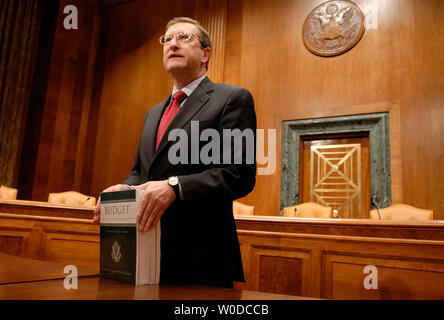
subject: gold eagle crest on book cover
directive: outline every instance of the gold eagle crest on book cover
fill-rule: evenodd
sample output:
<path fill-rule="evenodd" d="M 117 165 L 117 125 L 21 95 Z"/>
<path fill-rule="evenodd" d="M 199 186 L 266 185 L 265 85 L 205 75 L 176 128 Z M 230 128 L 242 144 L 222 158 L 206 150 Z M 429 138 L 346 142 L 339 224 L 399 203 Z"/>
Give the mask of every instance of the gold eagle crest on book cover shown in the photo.
<path fill-rule="evenodd" d="M 122 255 L 121 252 L 121 248 L 120 244 L 116 241 L 113 242 L 112 248 L 111 257 L 114 262 L 117 263 L 120 261 Z"/>
<path fill-rule="evenodd" d="M 304 43 L 308 50 L 318 55 L 325 56 L 332 56 L 340 54 L 352 48 L 361 38 L 364 32 L 364 24 L 365 18 L 363 13 L 359 6 L 352 2 L 343 0 L 345 1 L 328 1 L 324 3 L 312 10 L 305 20 L 303 28 L 303 37 Z"/>

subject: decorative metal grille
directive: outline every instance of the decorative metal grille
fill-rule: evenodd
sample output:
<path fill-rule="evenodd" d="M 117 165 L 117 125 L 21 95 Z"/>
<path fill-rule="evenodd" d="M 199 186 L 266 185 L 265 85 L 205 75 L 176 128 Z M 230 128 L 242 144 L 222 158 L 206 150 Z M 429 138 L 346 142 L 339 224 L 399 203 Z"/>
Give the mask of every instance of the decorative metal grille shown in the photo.
<path fill-rule="evenodd" d="M 340 217 L 345 218 L 361 218 L 361 144 L 336 144 L 334 145 L 311 146 L 310 153 L 310 201 L 319 203 L 325 206 L 329 206 L 338 211 Z"/>

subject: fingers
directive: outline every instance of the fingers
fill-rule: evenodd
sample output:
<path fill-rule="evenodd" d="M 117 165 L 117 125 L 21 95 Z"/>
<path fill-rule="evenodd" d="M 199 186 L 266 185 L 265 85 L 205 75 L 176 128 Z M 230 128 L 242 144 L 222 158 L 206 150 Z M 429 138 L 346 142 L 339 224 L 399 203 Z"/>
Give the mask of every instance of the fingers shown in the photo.
<path fill-rule="evenodd" d="M 100 214 L 100 203 L 101 199 L 100 196 L 99 196 L 96 206 L 94 209 L 94 214 Z"/>
<path fill-rule="evenodd" d="M 139 209 L 139 211 L 136 217 L 138 225 L 139 231 L 149 231 L 152 227 L 156 225 L 154 221 L 158 221 L 163 213 L 164 209 L 160 205 L 153 196 L 153 194 L 148 192 L 141 203 Z"/>
<path fill-rule="evenodd" d="M 139 211 L 136 217 L 137 222 L 139 225 L 139 229 L 140 231 L 144 231 L 146 226 L 146 224 L 150 216 L 151 215 L 155 204 L 154 201 L 150 201 L 150 193 L 146 193 L 144 197 L 140 204 Z"/>
<path fill-rule="evenodd" d="M 136 221 L 139 225 L 141 222 L 141 220 L 144 215 L 144 213 L 146 210 L 146 208 L 149 203 L 150 192 L 147 189 L 141 201 L 140 202 L 137 213 L 136 214 Z M 139 189 L 140 185 L 138 186 L 134 186 L 134 189 Z"/>
<path fill-rule="evenodd" d="M 152 219 L 151 221 L 148 221 L 148 226 L 147 226 L 145 231 L 151 230 L 152 229 L 156 227 L 159 222 L 162 215 L 163 215 L 163 212 L 160 208 L 160 210 L 156 210 L 156 212 L 155 213 L 151 215 Z"/>
<path fill-rule="evenodd" d="M 139 224 L 139 230 L 142 231 L 146 231 L 144 232 L 151 230 L 154 225 L 153 221 L 157 219 L 158 216 L 160 219 L 161 214 L 160 213 L 160 209 L 157 207 L 153 207 L 149 213 L 147 213 L 148 211 L 145 212 L 143 216 L 142 222 L 143 223 Z"/>
<path fill-rule="evenodd" d="M 171 204 L 174 200 L 174 192 L 166 181 L 154 181 L 146 183 L 145 192 L 144 196 L 139 206 L 136 218 L 138 225 L 140 231 L 148 231 L 156 226 L 164 212 Z"/>
<path fill-rule="evenodd" d="M 93 223 L 98 224 L 100 224 L 100 198 L 99 196 L 95 209 L 94 207 L 93 216 Z"/>
<path fill-rule="evenodd" d="M 152 209 L 153 204 L 150 200 L 151 193 L 150 192 L 147 187 L 147 189 L 139 205 L 138 210 L 136 216 L 136 221 L 139 226 L 139 231 L 143 231 L 147 218 L 148 220 L 149 213 Z M 140 189 L 141 185 L 137 186 L 134 186 L 135 189 Z M 148 186 L 148 184 L 145 185 Z"/>
<path fill-rule="evenodd" d="M 157 225 L 157 223 L 160 219 L 163 213 L 163 209 L 158 206 L 154 207 L 146 222 L 144 229 L 145 232 L 150 230 Z"/>
<path fill-rule="evenodd" d="M 94 215 L 93 219 L 93 223 L 96 224 L 100 224 L 100 215 Z"/>

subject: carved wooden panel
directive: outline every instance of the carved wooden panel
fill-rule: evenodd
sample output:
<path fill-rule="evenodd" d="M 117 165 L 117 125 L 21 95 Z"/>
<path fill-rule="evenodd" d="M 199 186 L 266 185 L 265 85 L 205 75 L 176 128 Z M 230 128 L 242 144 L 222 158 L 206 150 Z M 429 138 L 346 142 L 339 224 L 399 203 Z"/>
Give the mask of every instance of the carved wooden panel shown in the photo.
<path fill-rule="evenodd" d="M 281 257 L 263 255 L 260 258 L 259 266 L 260 270 L 259 277 L 260 278 L 259 291 L 268 292 L 282 293 L 286 292 L 295 295 L 302 295 L 302 260 L 293 258 Z"/>
<path fill-rule="evenodd" d="M 427 259 L 417 259 L 413 258 L 401 260 L 395 257 L 379 256 L 352 256 L 337 254 L 328 254 L 326 257 L 325 279 L 327 279 L 325 297 L 329 299 L 380 299 L 384 300 L 393 299 L 444 299 L 444 292 L 443 288 L 444 278 L 444 256 L 435 260 Z M 365 277 L 372 277 L 371 286 L 365 282 Z M 365 266 L 374 266 L 373 271 L 365 270 Z"/>
<path fill-rule="evenodd" d="M 254 290 L 266 292 L 282 293 L 303 296 L 308 296 L 308 291 L 310 268 L 310 254 L 306 250 L 298 248 L 285 248 L 270 246 L 265 247 L 254 245 L 251 248 L 249 275 L 250 284 Z"/>
<path fill-rule="evenodd" d="M 41 260 L 53 261 L 65 264 L 95 268 L 99 268 L 99 226 L 93 224 L 91 220 L 51 217 L 33 216 L 13 214 L 6 214 L 0 213 L 0 252 L 10 254 Z"/>
<path fill-rule="evenodd" d="M 15 255 L 20 255 L 23 242 L 23 237 L 17 236 L 12 235 L 0 234 L 0 252 L 2 252 L 6 254 Z"/>
<path fill-rule="evenodd" d="M 249 265 L 244 270 L 247 281 L 242 289 L 301 295 L 311 297 L 333 299 L 443 299 L 444 292 L 441 288 L 444 278 L 444 224 L 438 221 L 398 223 L 375 221 L 364 219 L 316 219 L 265 217 L 236 217 L 239 240 L 243 247 L 242 254 L 244 266 Z M 366 276 L 364 268 L 372 265 L 376 266 L 378 274 L 378 290 L 370 290 L 365 288 L 363 283 Z"/>
<path fill-rule="evenodd" d="M 68 263 L 79 257 L 82 257 L 81 261 L 78 261 L 76 266 L 85 266 L 89 267 L 93 266 L 99 268 L 99 259 L 100 255 L 99 238 L 96 236 L 84 237 L 80 238 L 77 236 L 72 236 L 64 234 L 56 234 L 45 238 L 45 254 L 43 260 L 67 264 Z"/>

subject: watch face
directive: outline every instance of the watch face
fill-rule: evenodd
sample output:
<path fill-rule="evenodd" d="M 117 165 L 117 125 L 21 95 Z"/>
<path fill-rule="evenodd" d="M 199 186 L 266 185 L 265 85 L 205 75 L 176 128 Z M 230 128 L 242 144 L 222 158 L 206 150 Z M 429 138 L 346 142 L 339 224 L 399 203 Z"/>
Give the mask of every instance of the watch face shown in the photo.
<path fill-rule="evenodd" d="M 178 180 L 177 176 L 173 176 L 172 178 L 171 176 L 168 180 L 168 183 L 173 186 L 178 184 Z"/>

